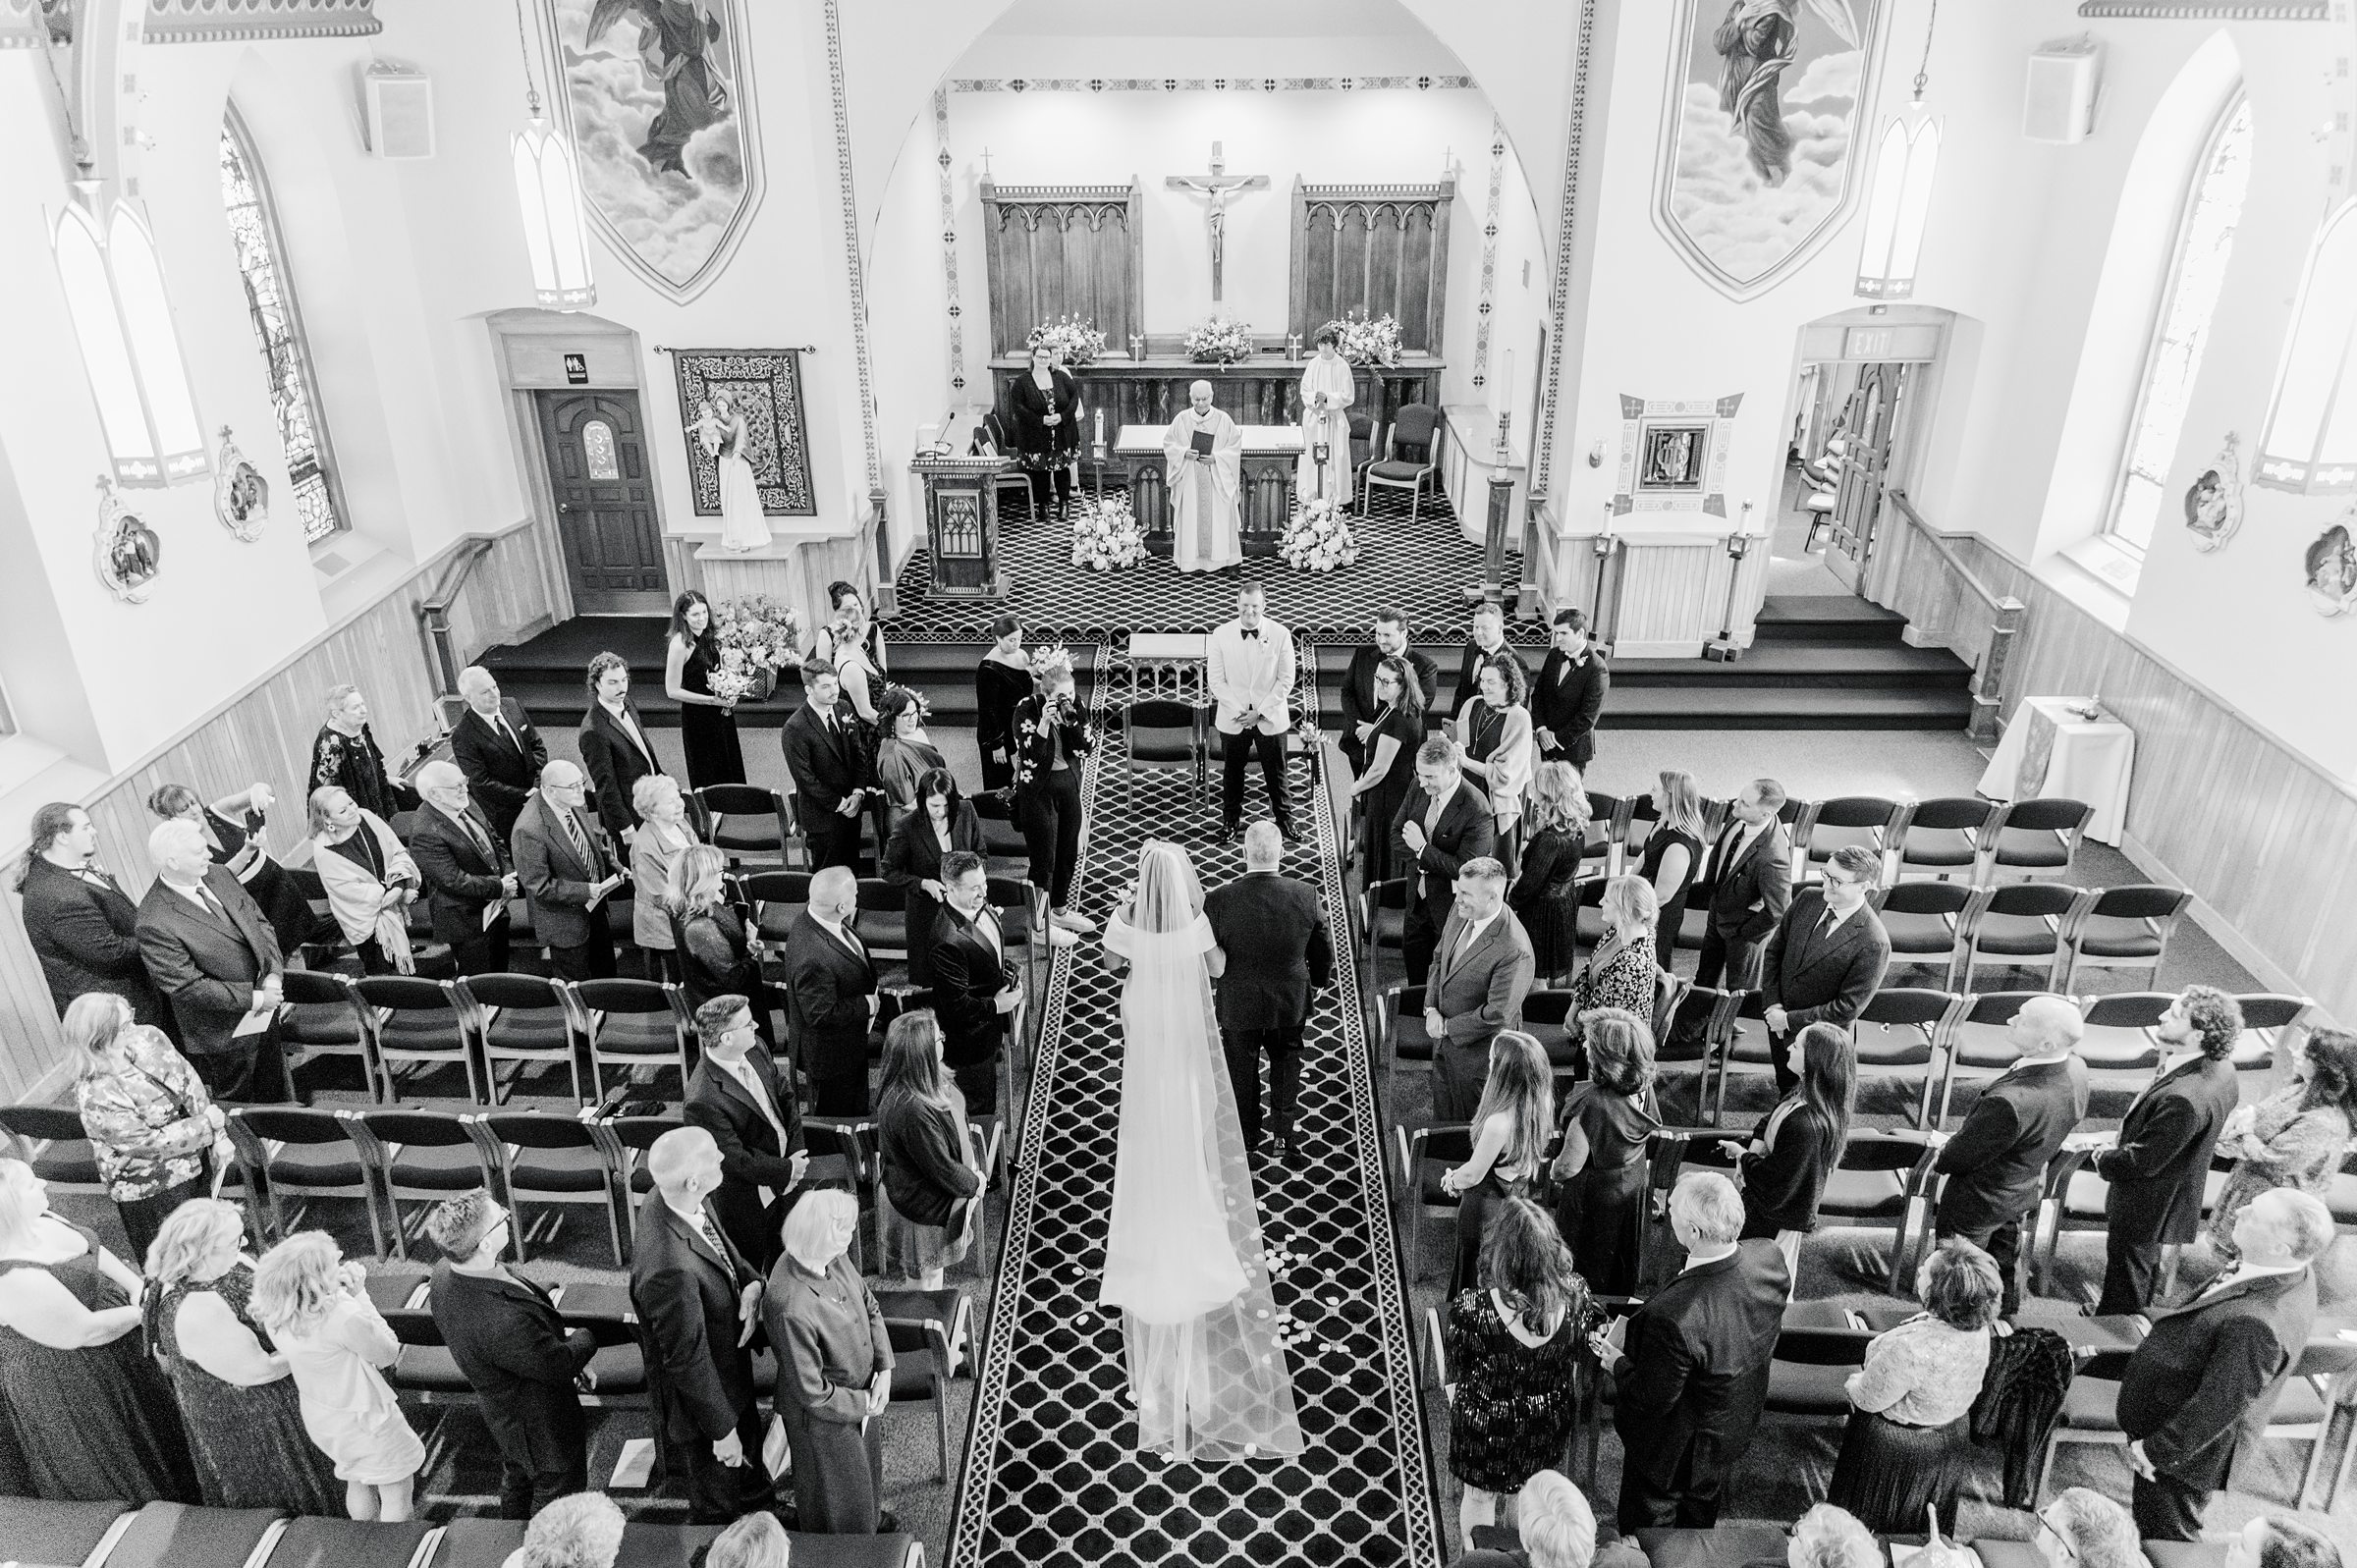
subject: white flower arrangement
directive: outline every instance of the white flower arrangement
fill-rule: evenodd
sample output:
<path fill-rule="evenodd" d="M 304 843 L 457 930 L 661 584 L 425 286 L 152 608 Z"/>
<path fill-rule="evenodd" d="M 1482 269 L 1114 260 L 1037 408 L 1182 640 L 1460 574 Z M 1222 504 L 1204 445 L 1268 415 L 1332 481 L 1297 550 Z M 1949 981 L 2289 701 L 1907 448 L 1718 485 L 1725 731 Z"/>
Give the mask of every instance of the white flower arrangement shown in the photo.
<path fill-rule="evenodd" d="M 1307 501 L 1292 516 L 1278 546 L 1278 553 L 1292 568 L 1324 573 L 1355 563 L 1358 553 L 1354 537 L 1334 499 Z"/>
<path fill-rule="evenodd" d="M 722 657 L 722 670 L 714 672 L 715 695 L 723 694 L 717 687 L 723 672 L 733 669 L 741 673 L 745 691 L 756 689 L 765 675 L 773 680 L 780 671 L 799 667 L 803 661 L 800 649 L 801 625 L 798 612 L 768 595 L 754 595 L 711 605 L 713 637 Z"/>
<path fill-rule="evenodd" d="M 1072 565 L 1103 572 L 1142 565 L 1148 554 L 1145 537 L 1125 496 L 1117 495 L 1094 500 L 1082 500 L 1072 520 Z"/>
<path fill-rule="evenodd" d="M 1392 365 L 1398 363 L 1402 352 L 1398 320 L 1390 313 L 1371 319 L 1363 312 L 1353 310 L 1341 319 L 1328 321 L 1322 330 L 1331 329 L 1340 335 L 1339 351 L 1343 360 L 1354 365 Z"/>
<path fill-rule="evenodd" d="M 1027 345 L 1033 349 L 1045 345 L 1056 351 L 1062 364 L 1069 367 L 1090 364 L 1104 353 L 1107 344 L 1106 334 L 1089 321 L 1070 314 L 1033 326 L 1027 336 Z"/>
<path fill-rule="evenodd" d="M 1196 362 L 1213 363 L 1237 363 L 1249 357 L 1255 350 L 1248 323 L 1215 317 L 1188 330 L 1184 338 L 1184 346 L 1190 358 Z"/>

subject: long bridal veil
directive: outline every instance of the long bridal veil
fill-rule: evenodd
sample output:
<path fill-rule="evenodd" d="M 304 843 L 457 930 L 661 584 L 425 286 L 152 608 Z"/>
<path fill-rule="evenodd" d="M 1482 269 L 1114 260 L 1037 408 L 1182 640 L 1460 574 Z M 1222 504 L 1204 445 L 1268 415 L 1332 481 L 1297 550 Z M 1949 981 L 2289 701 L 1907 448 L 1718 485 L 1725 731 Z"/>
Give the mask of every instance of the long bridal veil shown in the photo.
<path fill-rule="evenodd" d="M 1178 845 L 1147 843 L 1129 921 L 1111 925 L 1105 941 L 1130 960 L 1122 1008 L 1125 1047 L 1112 1212 L 1101 1305 L 1122 1311 L 1131 1389 L 1137 1405 L 1141 1448 L 1200 1461 L 1299 1453 L 1302 1445 L 1233 1095 L 1218 1037 L 1206 954 L 1213 944 L 1192 863 Z"/>

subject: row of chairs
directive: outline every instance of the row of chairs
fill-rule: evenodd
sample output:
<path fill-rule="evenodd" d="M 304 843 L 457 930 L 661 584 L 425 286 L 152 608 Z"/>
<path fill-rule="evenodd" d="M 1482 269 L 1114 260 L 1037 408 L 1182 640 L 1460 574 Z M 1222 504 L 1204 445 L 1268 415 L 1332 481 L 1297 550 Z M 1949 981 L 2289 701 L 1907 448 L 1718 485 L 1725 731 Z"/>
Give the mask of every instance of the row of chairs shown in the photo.
<path fill-rule="evenodd" d="M 1944 797 L 1915 801 L 1857 795 L 1815 800 L 1786 799 L 1778 813 L 1791 839 L 1791 877 L 1796 889 L 1817 877 L 1836 850 L 1848 845 L 1864 846 L 1883 858 L 1885 883 L 1896 883 L 1912 874 L 1946 879 L 1960 876 L 1979 887 L 2009 877 L 2067 877 L 2093 816 L 2090 805 L 2062 797 L 2041 797 L 2005 803 L 1976 797 Z M 1586 855 L 1603 875 L 1617 874 L 1636 864 L 1658 820 L 1658 807 L 1650 796 L 1617 796 L 1590 790 L 1591 827 Z M 1711 798 L 1701 803 L 1705 841 L 1713 841 L 1728 821 L 1732 801 Z"/>

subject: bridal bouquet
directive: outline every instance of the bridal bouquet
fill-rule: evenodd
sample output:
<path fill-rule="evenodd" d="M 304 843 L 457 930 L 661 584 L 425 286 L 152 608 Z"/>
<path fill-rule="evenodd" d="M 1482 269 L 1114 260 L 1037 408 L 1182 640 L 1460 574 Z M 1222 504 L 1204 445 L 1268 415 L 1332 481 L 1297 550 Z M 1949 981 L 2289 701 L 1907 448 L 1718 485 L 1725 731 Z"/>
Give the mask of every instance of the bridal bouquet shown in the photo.
<path fill-rule="evenodd" d="M 1335 500 L 1323 499 L 1308 501 L 1293 514 L 1278 545 L 1278 553 L 1293 568 L 1323 573 L 1355 563 L 1358 553 L 1354 538 Z"/>
<path fill-rule="evenodd" d="M 1061 363 L 1069 368 L 1090 364 L 1104 353 L 1107 343 L 1106 334 L 1091 322 L 1070 314 L 1033 326 L 1027 336 L 1027 345 L 1032 348 L 1046 346 L 1057 351 Z"/>
<path fill-rule="evenodd" d="M 768 595 L 755 595 L 711 605 L 714 640 L 721 652 L 722 668 L 713 673 L 714 696 L 724 695 L 720 688 L 722 676 L 733 669 L 740 673 L 747 692 L 758 691 L 766 695 L 781 671 L 801 666 L 799 614 Z"/>
<path fill-rule="evenodd" d="M 1248 324 L 1217 317 L 1187 330 L 1184 339 L 1184 346 L 1192 361 L 1208 363 L 1237 363 L 1250 356 L 1255 348 Z"/>
<path fill-rule="evenodd" d="M 1072 564 L 1105 572 L 1143 564 L 1148 553 L 1143 532 L 1125 496 L 1119 495 L 1080 502 L 1072 521 Z"/>
<path fill-rule="evenodd" d="M 1345 317 L 1324 324 L 1340 335 L 1339 352 L 1345 361 L 1354 365 L 1392 365 L 1398 363 L 1401 353 L 1398 322 L 1391 313 L 1370 319 L 1363 311 L 1346 312 Z"/>

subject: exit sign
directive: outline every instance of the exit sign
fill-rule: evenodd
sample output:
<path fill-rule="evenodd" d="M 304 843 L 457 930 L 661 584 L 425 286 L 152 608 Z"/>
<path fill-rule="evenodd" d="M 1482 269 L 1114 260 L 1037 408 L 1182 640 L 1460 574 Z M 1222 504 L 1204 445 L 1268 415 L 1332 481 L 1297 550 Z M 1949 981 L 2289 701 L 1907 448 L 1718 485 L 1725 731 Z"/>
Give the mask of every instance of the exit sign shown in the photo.
<path fill-rule="evenodd" d="M 585 352 L 567 352 L 562 355 L 567 385 L 588 385 L 589 375 Z"/>

